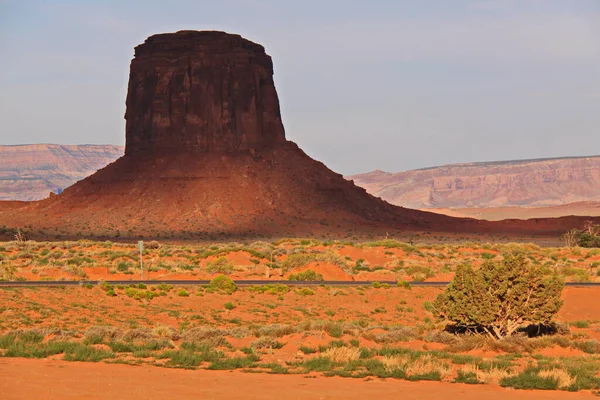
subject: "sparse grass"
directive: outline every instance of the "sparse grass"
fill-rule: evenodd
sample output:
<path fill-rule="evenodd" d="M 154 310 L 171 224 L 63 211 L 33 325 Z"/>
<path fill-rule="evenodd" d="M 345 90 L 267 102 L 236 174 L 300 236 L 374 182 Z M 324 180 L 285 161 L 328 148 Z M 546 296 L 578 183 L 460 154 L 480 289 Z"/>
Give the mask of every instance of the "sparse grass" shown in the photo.
<path fill-rule="evenodd" d="M 407 379 L 412 380 L 442 380 L 452 372 L 452 370 L 450 366 L 435 359 L 431 355 L 427 354 L 418 358 L 406 366 L 406 371 Z"/>
<path fill-rule="evenodd" d="M 322 357 L 328 358 L 335 363 L 346 363 L 358 360 L 360 357 L 360 350 L 356 348 L 347 347 L 343 346 L 344 347 L 334 347 L 330 348 L 321 354 Z"/>
<path fill-rule="evenodd" d="M 506 377 L 500 380 L 500 385 L 504 387 L 512 387 L 516 389 L 532 389 L 551 390 L 555 390 L 559 388 L 559 381 L 553 376 L 547 376 L 543 377 L 538 374 L 538 369 L 530 367 L 519 374 L 512 376 Z"/>

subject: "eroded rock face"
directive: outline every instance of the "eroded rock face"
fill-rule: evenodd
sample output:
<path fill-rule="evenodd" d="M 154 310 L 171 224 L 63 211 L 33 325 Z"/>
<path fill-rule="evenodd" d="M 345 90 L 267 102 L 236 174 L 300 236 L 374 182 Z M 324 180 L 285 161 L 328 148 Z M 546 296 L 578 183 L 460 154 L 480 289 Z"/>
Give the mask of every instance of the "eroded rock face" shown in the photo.
<path fill-rule="evenodd" d="M 126 105 L 126 155 L 168 153 L 197 153 L 230 152 L 264 148 L 286 140 L 276 90 L 274 85 L 272 60 L 261 45 L 251 42 L 237 35 L 214 31 L 181 31 L 174 33 L 153 35 L 135 49 L 135 56 L 131 63 L 129 84 Z"/>

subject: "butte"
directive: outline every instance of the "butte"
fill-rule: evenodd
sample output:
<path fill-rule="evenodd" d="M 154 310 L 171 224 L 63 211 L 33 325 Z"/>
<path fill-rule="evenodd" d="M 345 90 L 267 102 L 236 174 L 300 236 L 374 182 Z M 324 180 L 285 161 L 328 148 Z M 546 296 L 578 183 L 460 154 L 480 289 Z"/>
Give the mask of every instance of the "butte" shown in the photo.
<path fill-rule="evenodd" d="M 126 148 L 124 156 L 91 176 L 67 188 L 62 194 L 37 202 L 0 204 L 0 226 L 23 227 L 47 237 L 155 237 L 212 238 L 224 235 L 238 237 L 257 235 L 267 236 L 386 233 L 396 234 L 402 231 L 493 231 L 500 227 L 528 231 L 513 224 L 492 224 L 481 221 L 454 218 L 393 206 L 373 196 L 307 155 L 294 143 L 286 139 L 276 90 L 274 85 L 272 60 L 263 47 L 237 35 L 214 31 L 180 31 L 175 33 L 153 35 L 135 49 L 135 56 L 131 62 L 126 107 Z"/>

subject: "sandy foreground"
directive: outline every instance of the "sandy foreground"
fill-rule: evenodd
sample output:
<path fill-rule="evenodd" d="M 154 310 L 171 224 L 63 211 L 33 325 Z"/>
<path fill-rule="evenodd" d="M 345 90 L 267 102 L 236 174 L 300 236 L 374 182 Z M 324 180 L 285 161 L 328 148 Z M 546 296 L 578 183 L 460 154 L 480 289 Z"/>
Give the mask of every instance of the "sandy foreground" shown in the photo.
<path fill-rule="evenodd" d="M 588 392 L 570 393 L 558 391 L 526 391 L 507 389 L 491 385 L 470 385 L 434 382 L 411 382 L 399 380 L 364 380 L 344 378 L 311 377 L 300 375 L 277 375 L 214 371 L 197 371 L 141 366 L 113 365 L 101 363 L 82 363 L 53 360 L 41 360 L 5 358 L 0 360 L 0 399 L 151 399 L 155 398 L 172 399 L 273 399 L 277 398 L 294 399 L 380 399 L 397 398 L 424 399 L 459 398 L 463 400 L 478 399 L 591 399 L 596 397 Z"/>

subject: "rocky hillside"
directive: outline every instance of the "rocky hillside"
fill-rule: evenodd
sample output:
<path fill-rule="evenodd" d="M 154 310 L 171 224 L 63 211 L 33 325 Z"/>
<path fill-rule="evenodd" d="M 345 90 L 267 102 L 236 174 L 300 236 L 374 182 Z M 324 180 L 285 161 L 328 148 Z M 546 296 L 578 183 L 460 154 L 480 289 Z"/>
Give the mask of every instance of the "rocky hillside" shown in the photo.
<path fill-rule="evenodd" d="M 48 197 L 51 191 L 56 193 L 102 168 L 114 161 L 123 154 L 123 147 L 110 145 L 67 145 L 45 144 L 35 144 L 31 145 L 0 146 L 0 200 L 38 200 Z"/>
<path fill-rule="evenodd" d="M 397 173 L 389 173 L 377 170 L 372 172 L 348 177 L 371 193 L 393 204 L 417 209 L 447 208 L 543 207 L 561 205 L 569 203 L 600 200 L 600 156 L 493 162 L 456 164 Z"/>

